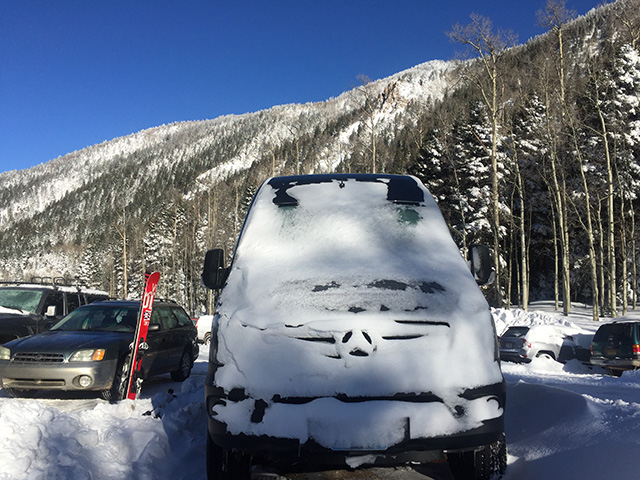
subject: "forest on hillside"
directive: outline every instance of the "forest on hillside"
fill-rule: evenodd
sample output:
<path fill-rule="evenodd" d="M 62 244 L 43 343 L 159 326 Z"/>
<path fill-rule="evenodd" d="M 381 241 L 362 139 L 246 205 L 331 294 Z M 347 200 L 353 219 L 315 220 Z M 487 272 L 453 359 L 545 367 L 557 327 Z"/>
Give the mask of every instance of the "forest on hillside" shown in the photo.
<path fill-rule="evenodd" d="M 530 299 L 555 298 L 559 309 L 569 312 L 573 301 L 594 305 L 594 316 L 622 314 L 637 304 L 637 216 L 640 173 L 640 0 L 616 0 L 577 19 L 564 0 L 550 0 L 540 8 L 539 21 L 548 33 L 516 46 L 514 33 L 495 30 L 490 19 L 473 15 L 469 24 L 452 26 L 448 36 L 470 54 L 469 60 L 433 62 L 375 82 L 362 77 L 359 86 L 339 97 L 315 104 L 280 106 L 250 114 L 159 127 L 73 153 L 26 171 L 0 174 L 0 278 L 27 280 L 31 275 L 76 277 L 117 297 L 135 296 L 141 289 L 145 271 L 158 270 L 163 273 L 158 295 L 178 301 L 195 315 L 211 308 L 211 298 L 199 283 L 205 250 L 223 246 L 229 259 L 253 192 L 271 175 L 337 172 L 409 173 L 418 176 L 433 194 L 463 255 L 470 244 L 484 243 L 493 249 L 497 281 L 485 291 L 493 306 L 515 304 L 526 308 Z"/>
<path fill-rule="evenodd" d="M 615 316 L 637 306 L 637 234 L 635 222 L 640 184 L 640 3 L 618 2 L 591 14 L 591 21 L 571 22 L 575 14 L 561 1 L 549 1 L 539 15 L 540 22 L 548 28 L 548 34 L 531 41 L 524 47 L 509 49 L 510 33 L 492 31 L 490 21 L 476 16 L 468 26 L 454 26 L 449 36 L 474 50 L 479 61 L 463 67 L 467 84 L 450 98 L 440 103 L 426 122 L 426 134 L 412 170 L 427 184 L 438 200 L 461 249 L 478 242 L 493 246 L 497 284 L 490 297 L 494 306 L 506 306 L 509 301 L 526 308 L 531 296 L 553 295 L 565 313 L 570 311 L 572 300 L 593 304 L 594 319 L 602 312 Z"/>

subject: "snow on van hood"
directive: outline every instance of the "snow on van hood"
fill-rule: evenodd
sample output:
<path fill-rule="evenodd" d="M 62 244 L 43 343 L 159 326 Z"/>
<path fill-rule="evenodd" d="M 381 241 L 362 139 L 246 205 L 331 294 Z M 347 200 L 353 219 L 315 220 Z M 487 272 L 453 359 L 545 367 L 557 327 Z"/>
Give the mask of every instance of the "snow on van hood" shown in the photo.
<path fill-rule="evenodd" d="M 495 355 L 495 333 L 489 308 L 452 239 L 432 197 L 418 181 L 415 186 L 423 194 L 420 202 L 395 203 L 389 200 L 392 180 L 383 175 L 378 181 L 334 180 L 327 183 L 298 184 L 273 187 L 267 182 L 261 187 L 247 216 L 227 284 L 220 297 L 219 318 L 218 358 L 224 365 L 216 372 L 216 383 L 226 389 L 241 388 L 255 398 L 270 398 L 274 395 L 293 396 L 360 396 L 431 392 L 444 398 L 466 388 L 503 381 Z"/>

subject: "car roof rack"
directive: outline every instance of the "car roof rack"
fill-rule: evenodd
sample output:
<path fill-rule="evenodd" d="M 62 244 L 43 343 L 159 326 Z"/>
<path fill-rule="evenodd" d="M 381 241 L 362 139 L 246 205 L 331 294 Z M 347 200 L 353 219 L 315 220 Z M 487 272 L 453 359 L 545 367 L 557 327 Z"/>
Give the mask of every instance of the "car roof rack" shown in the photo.
<path fill-rule="evenodd" d="M 46 287 L 53 287 L 54 289 L 58 287 L 73 287 L 78 289 L 83 288 L 90 288 L 86 283 L 75 277 L 56 277 L 34 276 L 28 281 L 19 281 L 15 280 L 7 281 L 0 281 L 0 286 L 7 286 L 34 285 Z"/>

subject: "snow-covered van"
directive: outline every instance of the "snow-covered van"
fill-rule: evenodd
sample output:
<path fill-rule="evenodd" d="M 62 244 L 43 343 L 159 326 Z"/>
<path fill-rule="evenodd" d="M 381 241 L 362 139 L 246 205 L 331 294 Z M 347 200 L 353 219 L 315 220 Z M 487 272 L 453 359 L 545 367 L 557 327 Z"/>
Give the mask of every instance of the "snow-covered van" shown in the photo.
<path fill-rule="evenodd" d="M 265 466 L 287 469 L 348 468 L 448 461 L 456 479 L 490 478 L 503 472 L 507 463 L 504 430 L 505 384 L 500 368 L 495 328 L 490 310 L 475 280 L 489 278 L 487 249 L 473 248 L 469 265 L 460 254 L 433 198 L 415 177 L 375 174 L 331 174 L 270 178 L 260 187 L 251 204 L 230 266 L 225 268 L 221 249 L 208 251 L 202 276 L 205 286 L 219 291 L 211 336 L 209 367 L 205 388 L 208 423 L 207 470 L 210 479 L 244 479 Z"/>

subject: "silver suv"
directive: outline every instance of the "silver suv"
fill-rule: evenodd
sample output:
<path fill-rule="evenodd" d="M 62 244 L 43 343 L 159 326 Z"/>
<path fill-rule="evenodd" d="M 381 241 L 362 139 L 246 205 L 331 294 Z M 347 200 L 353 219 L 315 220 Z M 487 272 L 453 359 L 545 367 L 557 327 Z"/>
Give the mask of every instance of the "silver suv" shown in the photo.
<path fill-rule="evenodd" d="M 563 331 L 561 326 L 553 325 L 534 325 L 532 326 L 513 326 L 508 328 L 500 338 L 500 358 L 504 361 L 520 362 L 529 363 L 533 358 L 544 356 L 557 361 L 565 361 L 576 357 L 575 349 L 576 345 L 572 336 Z"/>

